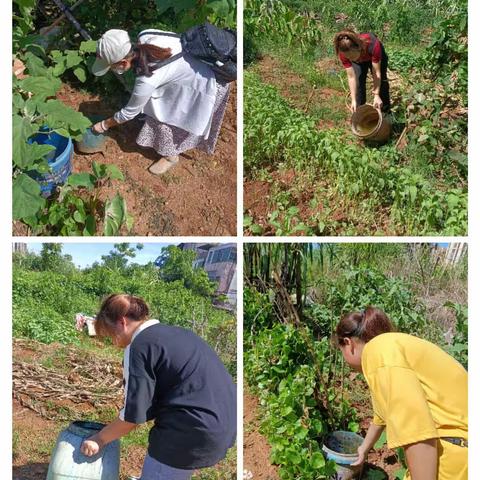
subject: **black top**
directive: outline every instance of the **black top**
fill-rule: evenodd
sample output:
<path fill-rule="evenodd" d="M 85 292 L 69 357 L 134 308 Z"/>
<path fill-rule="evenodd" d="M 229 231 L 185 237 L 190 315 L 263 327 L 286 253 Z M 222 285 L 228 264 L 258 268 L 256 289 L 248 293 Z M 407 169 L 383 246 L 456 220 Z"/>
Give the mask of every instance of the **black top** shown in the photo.
<path fill-rule="evenodd" d="M 124 362 L 125 394 L 125 406 L 119 417 L 126 421 L 139 424 L 154 419 L 155 423 L 150 431 L 148 452 L 151 457 L 167 465 L 182 469 L 192 469 L 212 466 L 225 457 L 228 448 L 234 445 L 236 434 L 236 388 L 231 377 L 218 357 L 206 342 L 192 332 L 178 327 L 163 325 L 153 319 L 142 325 L 125 351 Z"/>

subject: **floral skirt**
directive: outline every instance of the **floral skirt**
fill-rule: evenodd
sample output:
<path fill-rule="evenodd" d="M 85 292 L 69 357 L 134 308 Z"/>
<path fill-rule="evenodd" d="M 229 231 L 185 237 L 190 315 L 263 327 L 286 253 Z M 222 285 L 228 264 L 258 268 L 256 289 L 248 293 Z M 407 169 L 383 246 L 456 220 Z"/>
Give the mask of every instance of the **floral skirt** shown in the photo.
<path fill-rule="evenodd" d="M 230 91 L 230 85 L 217 82 L 217 86 L 216 99 L 214 107 L 210 132 L 208 138 L 195 135 L 178 127 L 167 124 L 148 116 L 138 136 L 136 141 L 138 145 L 155 149 L 160 156 L 176 156 L 188 150 L 196 148 L 201 150 L 209 154 L 213 154 L 218 138 L 225 113 Z"/>

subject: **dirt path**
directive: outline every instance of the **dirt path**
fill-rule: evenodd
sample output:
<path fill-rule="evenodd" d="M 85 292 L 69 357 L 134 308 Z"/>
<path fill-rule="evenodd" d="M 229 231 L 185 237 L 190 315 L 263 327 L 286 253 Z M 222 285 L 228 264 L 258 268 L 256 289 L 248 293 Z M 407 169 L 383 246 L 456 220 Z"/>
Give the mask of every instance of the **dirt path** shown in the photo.
<path fill-rule="evenodd" d="M 322 86 L 312 86 L 308 79 L 290 70 L 288 66 L 272 56 L 265 55 L 252 67 L 252 71 L 258 74 L 264 83 L 275 86 L 283 97 L 294 107 L 316 118 L 319 129 L 338 127 L 348 127 L 350 115 L 346 102 L 346 95 L 344 91 Z M 315 67 L 321 72 L 338 72 L 339 68 L 334 59 L 327 59 L 316 63 Z"/>
<path fill-rule="evenodd" d="M 259 433 L 258 400 L 245 389 L 243 396 L 244 402 L 243 410 L 244 412 L 243 420 L 244 430 L 244 470 L 252 474 L 252 480 L 278 480 L 277 467 L 270 464 L 270 447 L 266 439 Z"/>
<path fill-rule="evenodd" d="M 214 155 L 210 156 L 197 150 L 186 152 L 182 157 L 181 164 L 164 176 L 156 177 L 146 170 L 159 157 L 153 149 L 146 149 L 138 146 L 135 140 L 143 123 L 137 119 L 109 131 L 105 153 L 83 155 L 76 152 L 73 162 L 73 172 L 89 171 L 92 161 L 116 164 L 125 176 L 125 182 L 117 182 L 111 187 L 102 187 L 99 194 L 102 199 L 114 196 L 117 191 L 126 199 L 128 210 L 134 217 L 134 226 L 129 235 L 142 236 L 171 236 L 216 235 L 220 236 L 235 235 L 236 231 L 236 85 L 233 85 L 223 125 Z M 65 84 L 58 93 L 57 98 L 73 108 L 80 110 L 83 114 L 110 115 L 116 112 L 107 100 L 73 88 Z M 16 225 L 17 234 L 24 234 L 21 225 Z M 123 230 L 124 235 L 129 233 Z"/>

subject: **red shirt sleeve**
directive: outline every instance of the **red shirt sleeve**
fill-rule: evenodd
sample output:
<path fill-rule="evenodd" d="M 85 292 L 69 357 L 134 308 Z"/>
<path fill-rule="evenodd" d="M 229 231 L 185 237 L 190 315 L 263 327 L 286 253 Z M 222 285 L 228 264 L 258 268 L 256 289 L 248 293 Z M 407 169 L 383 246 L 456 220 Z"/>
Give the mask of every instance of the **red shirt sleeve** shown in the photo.
<path fill-rule="evenodd" d="M 342 63 L 344 67 L 344 68 L 348 68 L 352 67 L 352 65 L 351 61 L 346 58 L 342 53 L 339 53 L 339 58 Z"/>
<path fill-rule="evenodd" d="M 372 54 L 372 63 L 378 63 L 381 61 L 382 53 L 381 46 L 381 42 L 377 39 L 376 39 Z"/>

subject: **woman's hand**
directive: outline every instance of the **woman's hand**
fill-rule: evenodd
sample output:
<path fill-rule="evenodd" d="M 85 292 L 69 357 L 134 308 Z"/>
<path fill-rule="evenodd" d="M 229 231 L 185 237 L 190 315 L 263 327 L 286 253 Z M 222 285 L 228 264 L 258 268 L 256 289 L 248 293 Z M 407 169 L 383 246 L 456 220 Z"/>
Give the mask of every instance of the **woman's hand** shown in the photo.
<path fill-rule="evenodd" d="M 357 104 L 356 100 L 353 99 L 351 103 L 351 105 L 350 109 L 353 114 L 357 109 Z"/>
<path fill-rule="evenodd" d="M 98 134 L 100 134 L 105 133 L 108 129 L 108 128 L 105 123 L 106 123 L 103 119 L 102 121 L 97 123 L 92 127 L 92 131 Z"/>
<path fill-rule="evenodd" d="M 350 465 L 352 466 L 358 466 L 362 465 L 367 459 L 367 455 L 368 453 L 361 445 L 357 450 L 358 454 L 358 458 L 355 462 Z"/>
<path fill-rule="evenodd" d="M 80 448 L 81 453 L 89 457 L 94 456 L 99 452 L 102 447 L 101 443 L 93 436 L 85 440 L 82 444 Z"/>
<path fill-rule="evenodd" d="M 381 109 L 383 106 L 383 102 L 380 96 L 381 95 L 375 94 L 373 104 L 374 108 L 378 109 L 376 110 L 381 110 Z"/>

